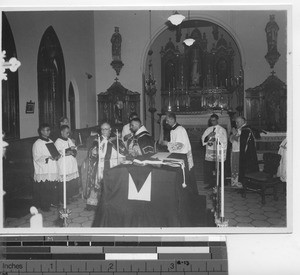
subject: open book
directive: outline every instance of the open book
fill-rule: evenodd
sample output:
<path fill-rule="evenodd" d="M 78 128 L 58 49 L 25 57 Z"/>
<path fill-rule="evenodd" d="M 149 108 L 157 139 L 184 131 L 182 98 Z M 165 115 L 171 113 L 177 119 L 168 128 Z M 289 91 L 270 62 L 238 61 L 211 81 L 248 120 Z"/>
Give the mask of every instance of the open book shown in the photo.
<path fill-rule="evenodd" d="M 52 158 L 57 159 L 60 157 L 60 154 L 54 144 L 55 143 L 50 142 L 52 143 L 46 143 L 46 146 L 50 153 L 52 157 Z"/>

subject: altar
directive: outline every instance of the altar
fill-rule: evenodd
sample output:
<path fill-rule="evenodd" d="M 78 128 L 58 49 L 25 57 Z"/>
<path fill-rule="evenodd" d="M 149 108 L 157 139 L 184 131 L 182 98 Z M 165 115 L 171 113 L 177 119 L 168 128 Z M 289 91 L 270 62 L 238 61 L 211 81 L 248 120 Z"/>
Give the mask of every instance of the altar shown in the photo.
<path fill-rule="evenodd" d="M 199 142 L 203 133 L 208 126 L 208 122 L 210 117 L 213 113 L 217 114 L 219 117 L 219 124 L 227 130 L 227 134 L 229 135 L 231 128 L 231 123 L 230 118 L 227 111 L 218 110 L 214 112 L 210 111 L 188 112 L 184 112 L 176 113 L 177 122 L 181 125 L 186 129 L 189 136 L 191 142 Z M 165 122 L 166 116 L 162 114 L 160 121 L 160 131 L 159 142 L 169 139 L 169 131 L 165 128 L 166 123 Z"/>

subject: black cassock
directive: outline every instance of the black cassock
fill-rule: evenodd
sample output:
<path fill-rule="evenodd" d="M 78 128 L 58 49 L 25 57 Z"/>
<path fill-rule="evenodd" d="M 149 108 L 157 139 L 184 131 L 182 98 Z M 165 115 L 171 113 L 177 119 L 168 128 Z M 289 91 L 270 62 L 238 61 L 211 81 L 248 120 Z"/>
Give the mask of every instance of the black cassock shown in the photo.
<path fill-rule="evenodd" d="M 254 135 L 250 127 L 246 125 L 241 128 L 240 145 L 240 150 L 239 171 L 239 179 L 240 183 L 246 173 L 254 172 L 259 171 L 259 169 L 257 155 Z"/>

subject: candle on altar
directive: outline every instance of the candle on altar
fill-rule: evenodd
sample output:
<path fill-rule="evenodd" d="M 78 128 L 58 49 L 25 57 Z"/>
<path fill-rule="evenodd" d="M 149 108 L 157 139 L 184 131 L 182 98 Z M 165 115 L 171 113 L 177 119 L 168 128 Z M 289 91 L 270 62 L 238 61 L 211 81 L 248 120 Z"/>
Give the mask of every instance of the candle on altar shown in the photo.
<path fill-rule="evenodd" d="M 81 146 L 82 143 L 81 134 L 79 132 L 79 140 Z"/>
<path fill-rule="evenodd" d="M 66 209 L 66 160 L 65 149 L 63 149 L 63 208 Z"/>
<path fill-rule="evenodd" d="M 119 138 L 118 129 L 116 129 L 117 141 L 117 164 L 119 164 Z"/>
<path fill-rule="evenodd" d="M 225 82 L 225 86 L 227 89 L 228 83 L 228 79 L 226 77 Z"/>

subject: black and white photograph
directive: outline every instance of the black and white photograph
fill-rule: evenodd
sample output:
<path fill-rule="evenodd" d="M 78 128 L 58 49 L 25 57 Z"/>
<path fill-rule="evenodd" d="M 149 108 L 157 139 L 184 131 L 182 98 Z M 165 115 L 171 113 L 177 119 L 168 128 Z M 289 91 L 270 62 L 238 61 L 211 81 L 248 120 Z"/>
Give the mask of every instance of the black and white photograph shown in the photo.
<path fill-rule="evenodd" d="M 288 123 L 291 118 L 287 99 L 292 91 L 288 83 L 288 43 L 290 10 L 285 6 L 254 8 L 236 6 L 232 9 L 209 9 L 206 5 L 206 9 L 183 7 L 176 9 L 94 9 L 86 10 L 70 9 L 58 10 L 52 9 L 28 10 L 8 9 L 2 11 L 2 74 L 3 200 L 2 207 L 3 231 L 13 228 L 25 232 L 49 230 L 86 229 L 90 232 L 104 232 L 109 229 L 147 230 L 180 229 L 191 232 L 291 232 L 291 178 L 287 171 Z"/>

